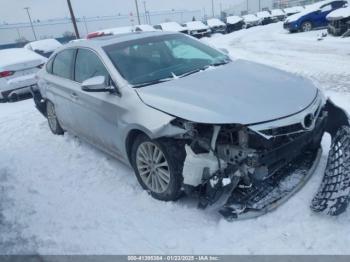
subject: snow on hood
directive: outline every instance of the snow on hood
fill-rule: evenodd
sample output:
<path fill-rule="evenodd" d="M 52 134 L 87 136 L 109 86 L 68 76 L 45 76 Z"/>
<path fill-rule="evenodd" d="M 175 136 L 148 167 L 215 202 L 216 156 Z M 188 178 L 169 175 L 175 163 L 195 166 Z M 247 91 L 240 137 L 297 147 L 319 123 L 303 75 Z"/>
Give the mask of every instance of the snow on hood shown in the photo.
<path fill-rule="evenodd" d="M 62 44 L 55 39 L 43 39 L 45 40 L 34 41 L 27 44 L 23 47 L 29 50 L 36 51 L 48 52 L 52 52 L 56 50 L 58 48 L 62 46 Z"/>
<path fill-rule="evenodd" d="M 300 12 L 296 14 L 292 15 L 286 19 L 286 21 L 287 23 L 294 22 L 301 18 L 302 17 L 318 10 L 324 5 L 328 3 L 334 2 L 334 0 L 324 0 L 326 1 L 322 1 L 309 5 L 305 6 L 305 9 Z"/>
<path fill-rule="evenodd" d="M 327 16 L 327 20 L 337 20 L 345 18 L 350 17 L 350 6 L 347 7 L 338 9 L 332 12 Z"/>
<path fill-rule="evenodd" d="M 235 24 L 239 22 L 243 21 L 243 18 L 238 16 L 229 16 L 225 19 L 228 19 L 226 20 L 228 24 Z"/>
<path fill-rule="evenodd" d="M 139 28 L 140 30 L 146 32 L 150 32 L 157 31 L 155 28 L 150 25 L 146 24 L 141 24 L 143 25 L 138 25 L 134 28 Z"/>
<path fill-rule="evenodd" d="M 207 22 L 208 26 L 211 27 L 225 26 L 225 23 L 224 23 L 220 20 L 216 18 L 212 18 L 214 19 L 208 19 Z"/>
<path fill-rule="evenodd" d="M 252 22 L 256 22 L 260 20 L 257 16 L 250 14 L 246 15 L 244 15 L 243 18 L 246 23 L 249 22 L 247 23 Z"/>
<path fill-rule="evenodd" d="M 221 124 L 230 123 L 249 124 L 268 121 L 294 114 L 308 107 L 317 95 L 317 88 L 308 80 L 274 68 L 242 60 L 237 60 L 226 65 L 194 74 L 189 76 L 150 86 L 143 87 L 136 90 L 143 102 L 152 107 L 172 115 L 191 121 L 201 123 Z"/>
<path fill-rule="evenodd" d="M 162 28 L 163 31 L 175 32 L 179 32 L 184 31 L 187 29 L 185 28 L 176 22 L 166 22 L 168 23 L 164 23 L 160 24 Z"/>
<path fill-rule="evenodd" d="M 267 11 L 260 11 L 262 12 L 257 12 L 256 15 L 258 18 L 267 18 L 271 17 L 271 14 Z"/>
<path fill-rule="evenodd" d="M 196 30 L 209 29 L 209 27 L 200 21 L 193 21 L 185 23 L 187 29 L 192 30 Z"/>
<path fill-rule="evenodd" d="M 10 70 L 14 70 L 14 71 L 25 68 L 29 68 L 37 66 L 46 62 L 47 60 L 46 58 L 32 51 L 22 48 L 10 48 L 12 49 L 8 49 L 0 50 L 0 72 L 3 71 Z"/>
<path fill-rule="evenodd" d="M 274 9 L 272 10 L 271 11 L 271 16 L 281 16 L 285 15 L 284 11 L 280 9 Z"/>

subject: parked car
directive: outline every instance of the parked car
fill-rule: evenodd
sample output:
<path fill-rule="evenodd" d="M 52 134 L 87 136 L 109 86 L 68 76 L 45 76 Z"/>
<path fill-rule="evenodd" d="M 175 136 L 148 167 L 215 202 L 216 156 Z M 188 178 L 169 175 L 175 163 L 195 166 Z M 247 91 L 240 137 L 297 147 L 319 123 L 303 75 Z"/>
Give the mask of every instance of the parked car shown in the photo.
<path fill-rule="evenodd" d="M 304 184 L 313 173 L 321 156 L 321 140 L 324 132 L 331 132 L 333 144 L 329 155 L 331 159 L 326 169 L 326 179 L 331 175 L 331 187 L 326 183 L 313 202 L 313 210 L 319 212 L 327 210 L 333 215 L 343 212 L 348 202 L 340 199 L 350 188 L 342 186 L 348 177 L 342 164 L 350 161 L 350 149 L 350 129 L 348 117 L 344 111 L 325 98 L 322 93 L 311 81 L 274 68 L 242 60 L 232 61 L 226 54 L 184 34 L 159 32 L 134 33 L 70 44 L 57 51 L 38 74 L 40 93 L 35 93 L 38 108 L 47 118 L 50 129 L 55 134 L 62 134 L 66 131 L 71 132 L 131 166 L 141 186 L 157 199 L 167 201 L 178 199 L 183 192 L 199 194 L 200 207 L 217 209 L 228 219 L 245 218 L 264 214 L 281 204 Z"/>
<path fill-rule="evenodd" d="M 25 45 L 24 48 L 35 52 L 47 58 L 58 48 L 62 46 L 62 44 L 58 41 L 55 39 L 43 39 L 45 40 L 40 40 L 31 42 Z"/>
<path fill-rule="evenodd" d="M 30 86 L 36 85 L 35 75 L 45 63 L 47 59 L 44 57 L 32 51 L 22 48 L 13 48 L 9 49 L 0 50 L 0 101 L 3 102 L 11 101 L 15 101 L 21 97 L 30 95 Z"/>
<path fill-rule="evenodd" d="M 305 10 L 306 9 L 302 6 L 293 6 L 295 7 L 290 7 L 283 9 L 283 10 L 287 16 L 290 16 L 301 12 Z"/>
<path fill-rule="evenodd" d="M 208 37 L 210 36 L 212 32 L 210 28 L 206 25 L 200 21 L 192 21 L 184 24 L 184 26 L 187 30 L 189 35 L 199 38 L 206 36 Z"/>
<path fill-rule="evenodd" d="M 271 14 L 269 13 L 271 12 L 265 11 L 259 11 L 261 12 L 257 12 L 256 15 L 260 20 L 261 25 L 265 25 L 275 22 L 272 18 Z"/>
<path fill-rule="evenodd" d="M 188 30 L 184 27 L 176 22 L 165 22 L 154 26 L 155 29 L 170 32 L 178 32 L 186 34 L 188 34 Z"/>
<path fill-rule="evenodd" d="M 243 18 L 238 16 L 228 16 L 227 18 L 226 16 L 227 32 L 230 33 L 234 31 L 241 30 L 243 28 L 244 24 Z"/>
<path fill-rule="evenodd" d="M 285 12 L 281 9 L 274 9 L 270 11 L 272 19 L 276 22 L 280 21 L 284 21 L 287 16 Z"/>
<path fill-rule="evenodd" d="M 245 24 L 245 28 L 248 28 L 260 25 L 261 23 L 261 19 L 257 17 L 258 16 L 251 14 L 247 14 L 249 15 L 244 15 L 243 18 Z"/>
<path fill-rule="evenodd" d="M 326 18 L 328 14 L 335 10 L 344 6 L 348 2 L 344 0 L 326 0 L 309 5 L 305 7 L 305 10 L 297 14 L 291 16 L 286 19 L 283 27 L 291 32 L 297 32 L 299 31 L 306 32 L 314 29 L 327 27 L 328 23 Z"/>
<path fill-rule="evenodd" d="M 209 27 L 211 29 L 212 33 L 218 33 L 225 34 L 227 31 L 227 27 L 225 23 L 220 20 L 216 18 L 212 18 L 207 20 L 206 23 Z"/>
<path fill-rule="evenodd" d="M 350 36 L 350 5 L 349 7 L 341 8 L 336 10 L 332 12 L 327 16 L 327 20 L 329 21 L 328 29 L 328 33 L 329 33 L 335 36 L 341 36 L 346 37 Z"/>
<path fill-rule="evenodd" d="M 92 32 L 88 34 L 86 38 L 89 39 L 90 39 L 103 36 L 112 35 L 126 34 L 132 32 L 134 32 L 134 28 L 131 26 L 123 26 L 125 27 L 120 27 L 105 29 L 97 31 Z"/>
<path fill-rule="evenodd" d="M 148 24 L 142 24 L 140 25 L 136 25 L 134 30 L 137 32 L 152 32 L 158 30 L 156 29 L 152 26 Z"/>

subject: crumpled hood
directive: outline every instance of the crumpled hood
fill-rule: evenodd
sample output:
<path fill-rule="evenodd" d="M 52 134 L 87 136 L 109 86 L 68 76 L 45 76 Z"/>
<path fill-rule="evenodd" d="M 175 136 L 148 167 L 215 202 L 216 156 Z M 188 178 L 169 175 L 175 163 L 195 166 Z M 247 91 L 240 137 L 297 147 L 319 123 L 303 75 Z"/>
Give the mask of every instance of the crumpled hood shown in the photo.
<path fill-rule="evenodd" d="M 185 77 L 154 85 L 136 89 L 140 97 L 145 104 L 174 116 L 191 121 L 200 123 L 223 124 L 233 123 L 242 124 L 253 124 L 273 120 L 291 115 L 301 111 L 310 105 L 317 95 L 317 89 L 309 80 L 274 68 L 242 60 L 238 60 L 225 65 L 204 71 Z"/>

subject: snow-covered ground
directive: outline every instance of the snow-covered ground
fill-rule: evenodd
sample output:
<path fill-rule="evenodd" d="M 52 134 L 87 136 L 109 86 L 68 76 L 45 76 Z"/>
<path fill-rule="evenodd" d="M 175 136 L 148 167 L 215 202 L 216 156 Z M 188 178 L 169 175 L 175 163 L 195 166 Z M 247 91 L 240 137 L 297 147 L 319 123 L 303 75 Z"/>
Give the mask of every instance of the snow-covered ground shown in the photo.
<path fill-rule="evenodd" d="M 323 140 L 324 152 L 321 162 L 315 174 L 303 189 L 277 210 L 257 219 L 230 223 L 216 215 L 196 209 L 194 201 L 183 199 L 176 203 L 165 203 L 154 200 L 141 190 L 131 169 L 69 134 L 62 137 L 51 135 L 45 119 L 35 109 L 31 100 L 0 105 L 0 253 L 81 254 L 179 254 L 350 254 L 350 210 L 339 217 L 333 218 L 315 214 L 309 209 L 310 201 L 319 187 L 326 161 L 330 140 L 327 135 Z M 350 40 L 327 37 L 321 41 L 316 40 L 321 31 L 299 34 L 287 34 L 280 23 L 262 27 L 258 27 L 204 40 L 218 47 L 226 47 L 233 57 L 256 61 L 309 77 L 340 105 L 350 111 Z"/>

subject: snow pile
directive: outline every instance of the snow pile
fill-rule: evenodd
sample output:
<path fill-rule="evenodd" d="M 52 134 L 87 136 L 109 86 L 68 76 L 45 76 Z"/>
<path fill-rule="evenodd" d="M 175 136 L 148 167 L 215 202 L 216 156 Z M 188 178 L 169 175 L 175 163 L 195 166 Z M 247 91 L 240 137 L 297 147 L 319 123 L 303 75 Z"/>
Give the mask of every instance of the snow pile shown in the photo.
<path fill-rule="evenodd" d="M 244 15 L 243 18 L 246 23 L 250 23 L 257 22 L 260 20 L 257 16 L 250 14 L 246 15 Z"/>
<path fill-rule="evenodd" d="M 337 20 L 345 18 L 350 17 L 350 6 L 347 7 L 338 9 L 334 11 L 329 14 L 328 13 L 327 19 L 330 20 Z"/>
<path fill-rule="evenodd" d="M 209 27 L 200 21 L 193 21 L 185 23 L 187 29 L 192 30 L 198 30 L 209 29 Z"/>
<path fill-rule="evenodd" d="M 257 12 L 256 15 L 258 18 L 267 18 L 271 17 L 271 14 L 267 11 L 260 11 L 262 12 Z"/>
<path fill-rule="evenodd" d="M 208 26 L 211 27 L 216 27 L 225 26 L 225 23 L 224 23 L 220 20 L 216 18 L 211 18 L 213 19 L 208 19 L 207 22 Z"/>
<path fill-rule="evenodd" d="M 285 14 L 285 12 L 283 10 L 279 9 L 274 9 L 272 10 L 271 11 L 271 16 L 275 16 L 273 17 L 278 16 L 284 16 Z"/>
<path fill-rule="evenodd" d="M 11 49 L 6 49 L 0 50 L 0 72 L 8 70 L 12 70 L 23 69 L 23 64 L 26 63 L 28 64 L 27 67 L 37 66 L 37 65 L 45 63 L 48 60 L 44 57 L 39 55 L 32 51 L 22 48 L 9 48 Z"/>
<path fill-rule="evenodd" d="M 235 24 L 240 22 L 244 19 L 242 17 L 236 16 L 229 16 L 225 19 L 227 19 L 227 23 L 230 24 L 234 25 Z"/>
<path fill-rule="evenodd" d="M 175 32 L 179 32 L 184 31 L 187 29 L 185 28 L 176 22 L 165 22 L 167 23 L 162 23 L 160 24 L 162 28 L 163 31 Z"/>
<path fill-rule="evenodd" d="M 296 14 L 292 15 L 286 19 L 286 22 L 291 23 L 289 22 L 294 22 L 301 18 L 302 17 L 318 10 L 324 5 L 328 3 L 334 2 L 334 0 L 324 0 L 326 1 L 321 1 L 316 3 L 305 6 L 305 9 L 302 11 Z"/>
<path fill-rule="evenodd" d="M 54 51 L 58 48 L 62 46 L 62 44 L 55 39 L 45 39 L 43 40 L 42 40 L 31 42 L 25 45 L 24 48 L 34 51 L 41 51 L 45 53 Z"/>

